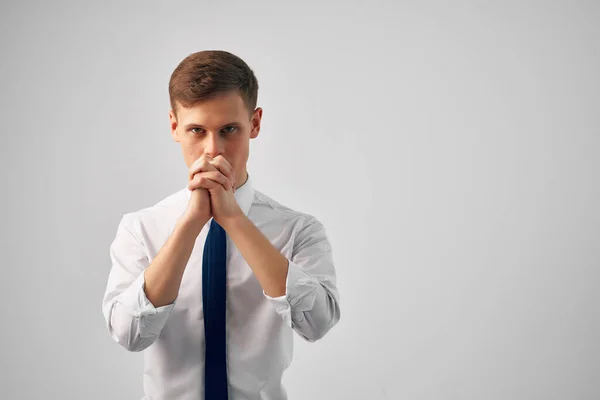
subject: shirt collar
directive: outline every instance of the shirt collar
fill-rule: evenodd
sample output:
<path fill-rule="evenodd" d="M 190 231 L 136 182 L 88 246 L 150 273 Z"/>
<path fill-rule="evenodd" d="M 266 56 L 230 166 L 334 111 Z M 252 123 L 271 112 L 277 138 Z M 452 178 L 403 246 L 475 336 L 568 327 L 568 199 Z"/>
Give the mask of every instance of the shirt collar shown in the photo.
<path fill-rule="evenodd" d="M 255 191 L 251 177 L 249 172 L 247 175 L 247 180 L 242 186 L 238 187 L 234 193 L 234 197 L 236 200 L 239 206 L 246 216 L 248 216 L 249 211 L 253 202 Z M 186 195 L 186 199 L 190 200 L 189 199 L 191 195 L 191 191 L 185 187 L 184 191 Z"/>

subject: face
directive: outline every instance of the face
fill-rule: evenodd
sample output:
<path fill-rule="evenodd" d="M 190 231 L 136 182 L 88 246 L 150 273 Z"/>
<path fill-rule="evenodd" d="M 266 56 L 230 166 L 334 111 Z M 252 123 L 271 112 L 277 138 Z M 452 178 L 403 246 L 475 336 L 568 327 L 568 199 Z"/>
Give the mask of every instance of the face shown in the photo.
<path fill-rule="evenodd" d="M 174 141 L 180 143 L 183 152 L 184 160 L 188 168 L 202 155 L 208 155 L 212 158 L 221 155 L 231 163 L 235 171 L 236 181 L 236 186 L 243 184 L 246 179 L 246 165 L 249 154 L 249 140 L 258 136 L 262 114 L 262 108 L 257 108 L 250 116 L 242 98 L 237 91 L 224 93 L 203 101 L 189 108 L 184 108 L 178 102 L 176 116 L 172 109 L 169 113 L 171 132 Z"/>

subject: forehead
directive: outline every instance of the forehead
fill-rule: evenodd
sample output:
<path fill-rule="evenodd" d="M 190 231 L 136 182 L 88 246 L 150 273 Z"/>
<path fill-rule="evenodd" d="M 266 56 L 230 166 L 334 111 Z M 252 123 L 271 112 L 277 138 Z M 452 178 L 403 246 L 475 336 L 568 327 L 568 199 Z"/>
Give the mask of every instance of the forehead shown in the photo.
<path fill-rule="evenodd" d="M 184 107 L 177 101 L 177 116 L 180 124 L 191 123 L 196 123 L 207 126 L 216 126 L 238 120 L 242 121 L 249 118 L 248 111 L 244 102 L 240 94 L 236 91 L 233 92 L 219 93 L 188 108 Z"/>

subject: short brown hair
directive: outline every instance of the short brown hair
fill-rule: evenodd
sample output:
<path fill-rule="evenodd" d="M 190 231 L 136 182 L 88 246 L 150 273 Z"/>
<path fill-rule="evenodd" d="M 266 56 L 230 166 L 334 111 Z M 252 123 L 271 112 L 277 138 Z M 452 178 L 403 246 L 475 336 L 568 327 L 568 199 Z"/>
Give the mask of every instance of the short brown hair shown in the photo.
<path fill-rule="evenodd" d="M 172 74 L 169 83 L 169 93 L 171 108 L 176 114 L 176 101 L 184 107 L 191 107 L 201 101 L 217 94 L 237 89 L 241 96 L 251 116 L 256 107 L 258 92 L 258 83 L 253 71 L 242 59 L 229 52 L 220 50 L 207 50 L 191 54 L 181 61 Z"/>

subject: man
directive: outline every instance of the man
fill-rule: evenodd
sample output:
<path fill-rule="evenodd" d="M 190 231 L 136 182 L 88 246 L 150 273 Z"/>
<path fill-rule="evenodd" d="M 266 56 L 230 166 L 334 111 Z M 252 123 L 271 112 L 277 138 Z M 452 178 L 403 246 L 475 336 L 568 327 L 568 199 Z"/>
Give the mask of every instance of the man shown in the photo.
<path fill-rule="evenodd" d="M 144 398 L 155 400 L 287 399 L 287 394 L 281 382 L 283 373 L 292 360 L 293 331 L 309 342 L 321 339 L 340 319 L 340 307 L 331 247 L 323 225 L 313 216 L 285 207 L 254 188 L 246 166 L 249 154 L 249 141 L 259 135 L 262 109 L 256 108 L 258 84 L 253 72 L 243 60 L 226 51 L 202 51 L 186 57 L 173 72 L 169 85 L 171 108 L 169 115 L 172 138 L 181 145 L 185 162 L 189 170 L 187 187 L 167 197 L 153 206 L 123 215 L 110 248 L 111 267 L 102 308 L 111 337 L 131 352 L 144 350 Z"/>

